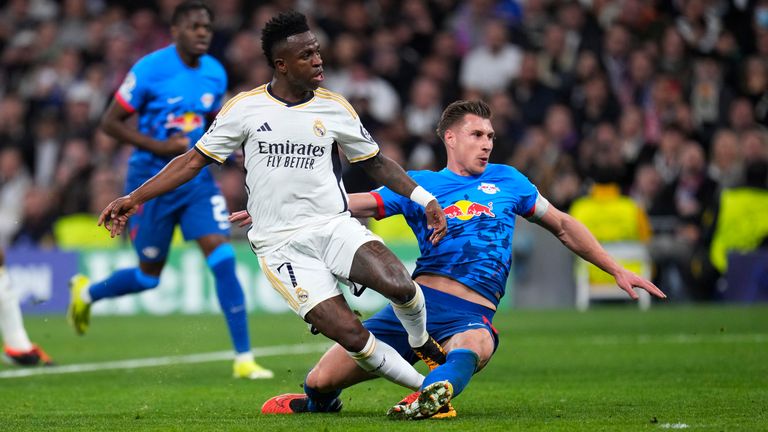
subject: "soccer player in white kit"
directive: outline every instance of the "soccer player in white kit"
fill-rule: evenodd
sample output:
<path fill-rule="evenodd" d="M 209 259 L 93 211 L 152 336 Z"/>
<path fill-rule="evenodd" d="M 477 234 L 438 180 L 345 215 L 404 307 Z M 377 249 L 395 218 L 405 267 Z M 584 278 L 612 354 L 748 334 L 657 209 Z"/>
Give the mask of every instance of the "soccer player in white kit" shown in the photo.
<path fill-rule="evenodd" d="M 340 171 L 340 149 L 350 162 L 359 164 L 373 179 L 422 205 L 427 217 L 425 223 L 433 229 L 431 240 L 436 244 L 446 233 L 446 222 L 442 209 L 433 196 L 415 183 L 398 164 L 383 155 L 351 106 L 342 96 L 319 87 L 323 79 L 323 65 L 317 40 L 301 13 L 287 12 L 272 18 L 262 31 L 262 48 L 274 72 L 272 82 L 236 96 L 226 103 L 206 133 L 191 150 L 173 160 L 159 173 L 131 193 L 112 202 L 103 211 L 99 220 L 116 236 L 123 231 L 127 220 L 141 204 L 188 181 L 210 162 L 221 163 L 235 150 L 243 148 L 248 198 L 247 210 L 254 221 L 247 238 L 264 274 L 293 310 L 320 332 L 338 343 L 365 370 L 412 389 L 418 388 L 424 378 L 390 346 L 376 339 L 363 326 L 346 302 L 337 284 L 338 277 L 372 288 L 389 299 L 408 333 L 410 346 L 428 364 L 443 361 L 445 353 L 427 333 L 423 294 L 402 264 L 381 241 L 351 217 Z"/>
<path fill-rule="evenodd" d="M 0 247 L 0 334 L 4 343 L 3 352 L 3 359 L 8 363 L 20 366 L 52 365 L 54 361 L 41 348 L 30 341 L 24 325 L 18 297 L 11 285 L 11 281 L 4 263 L 4 251 Z"/>

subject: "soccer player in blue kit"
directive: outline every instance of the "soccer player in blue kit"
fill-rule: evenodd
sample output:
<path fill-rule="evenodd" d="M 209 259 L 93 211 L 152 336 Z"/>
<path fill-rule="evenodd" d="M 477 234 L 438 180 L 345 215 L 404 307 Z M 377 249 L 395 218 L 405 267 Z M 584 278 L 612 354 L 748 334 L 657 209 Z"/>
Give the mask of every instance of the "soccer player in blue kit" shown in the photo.
<path fill-rule="evenodd" d="M 206 53 L 211 43 L 213 12 L 206 4 L 198 0 L 188 0 L 177 6 L 172 16 L 171 29 L 174 43 L 140 59 L 129 72 L 102 120 L 102 128 L 117 140 L 135 145 L 128 167 L 126 191 L 132 191 L 160 171 L 174 157 L 187 151 L 206 131 L 206 116 L 214 114 L 220 107 L 228 83 L 223 65 Z M 175 226 L 179 225 L 185 238 L 197 241 L 214 276 L 219 303 L 224 314 L 235 351 L 234 374 L 236 378 L 271 378 L 274 374 L 256 363 L 251 351 L 244 294 L 235 272 L 235 252 L 228 240 L 230 226 L 226 204 L 209 170 L 203 170 L 193 180 L 145 204 L 130 222 L 130 235 L 139 258 L 139 267 L 115 271 L 107 280 L 91 284 L 85 276 L 79 275 L 72 279 L 69 321 L 80 335 L 88 329 L 91 303 L 106 298 L 111 298 L 155 288 L 159 283 Z M 126 122 L 133 114 L 138 114 L 138 130 Z"/>
<path fill-rule="evenodd" d="M 442 114 L 437 130 L 446 147 L 448 158 L 447 167 L 439 172 L 419 171 L 408 173 L 433 193 L 445 211 L 449 225 L 446 237 L 438 244 L 430 243 L 422 209 L 386 188 L 367 193 L 350 195 L 350 208 L 355 216 L 384 218 L 398 213 L 403 215 L 416 236 L 421 252 L 413 276 L 422 287 L 427 307 L 427 330 L 448 352 L 443 365 L 431 365 L 421 389 L 435 383 L 448 381 L 453 398 L 465 388 L 474 374 L 486 366 L 498 344 L 498 335 L 491 323 L 498 304 L 503 295 L 511 264 L 511 248 L 516 216 L 520 215 L 552 232 L 568 248 L 613 276 L 618 286 L 634 299 L 638 297 L 632 287 L 644 289 L 656 297 L 665 298 L 664 293 L 647 280 L 623 268 L 610 257 L 584 225 L 549 204 L 528 179 L 513 167 L 488 163 L 494 139 L 490 108 L 483 101 L 458 101 L 449 105 Z M 342 389 L 375 377 L 356 366 L 336 344 L 320 360 L 305 378 L 305 394 L 289 394 L 273 397 L 262 406 L 262 413 L 284 414 L 339 411 L 342 405 L 339 397 Z M 389 410 L 388 415 L 393 418 L 412 419 L 457 415 L 448 398 L 436 402 L 434 394 L 425 395 L 415 391 Z M 408 362 L 415 363 L 416 358 L 408 348 L 406 334 L 388 306 L 364 322 L 365 327 L 379 339 L 394 347 Z M 229 220 L 248 223 L 246 214 L 237 211 Z"/>

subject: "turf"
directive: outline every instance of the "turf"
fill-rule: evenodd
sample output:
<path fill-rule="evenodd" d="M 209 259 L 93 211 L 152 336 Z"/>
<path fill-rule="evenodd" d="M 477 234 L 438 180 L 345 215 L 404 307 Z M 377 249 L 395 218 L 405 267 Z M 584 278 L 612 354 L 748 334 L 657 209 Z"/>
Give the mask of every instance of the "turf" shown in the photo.
<path fill-rule="evenodd" d="M 768 430 L 768 307 L 713 306 L 709 307 L 655 307 L 644 313 L 629 307 L 602 307 L 583 314 L 571 311 L 512 311 L 498 314 L 495 323 L 503 338 L 495 358 L 454 403 L 460 415 L 456 419 L 421 422 L 390 422 L 383 413 L 408 392 L 382 380 L 365 383 L 342 393 L 345 407 L 341 415 L 265 416 L 258 412 L 263 401 L 275 394 L 299 391 L 303 376 L 320 354 L 262 357 L 259 362 L 275 370 L 277 378 L 267 381 L 239 381 L 231 378 L 230 361 L 95 372 L 0 379 L 0 430 L 179 430 L 320 431 L 443 430 L 447 431 L 534 430 L 561 431 L 588 430 L 663 430 L 679 428 L 717 431 Z M 61 365 L 228 350 L 229 345 L 221 316 L 157 317 L 94 317 L 90 334 L 78 338 L 65 326 L 63 317 L 26 317 L 29 332 Z M 252 338 L 258 346 L 322 343 L 321 336 L 312 336 L 294 315 L 260 315 L 251 317 Z"/>

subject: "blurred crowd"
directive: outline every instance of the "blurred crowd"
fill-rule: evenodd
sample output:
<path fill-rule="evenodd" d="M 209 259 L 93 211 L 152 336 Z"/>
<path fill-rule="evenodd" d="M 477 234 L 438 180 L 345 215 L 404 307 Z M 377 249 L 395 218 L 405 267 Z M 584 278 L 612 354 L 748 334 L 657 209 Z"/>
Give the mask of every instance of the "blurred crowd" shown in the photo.
<path fill-rule="evenodd" d="M 743 184 L 746 172 L 768 159 L 768 0 L 399 0 L 278 0 L 270 2 L 219 0 L 209 2 L 215 12 L 215 35 L 210 52 L 227 67 L 230 96 L 269 81 L 272 73 L 260 49 L 260 29 L 275 13 L 292 7 L 307 14 L 322 46 L 327 88 L 348 97 L 386 155 L 410 169 L 441 169 L 446 154 L 434 131 L 443 106 L 458 98 L 483 98 L 492 105 L 497 136 L 491 162 L 511 164 L 527 175 L 556 206 L 565 210 L 596 182 L 614 182 L 648 214 L 653 235 L 651 242 L 658 268 L 656 278 L 693 298 L 707 298 L 712 294 L 701 288 L 695 257 L 705 255 L 712 233 L 712 213 L 721 190 Z M 65 215 L 96 213 L 121 192 L 129 147 L 116 142 L 96 128 L 101 114 L 134 61 L 170 42 L 169 17 L 178 0 L 139 1 L 79 0 L 8 0 L 0 11 L 0 244 L 55 246 L 54 223 Z M 242 172 L 234 163 L 215 172 L 232 211 L 245 207 Z M 375 187 L 361 171 L 347 166 L 344 183 L 350 193 Z"/>

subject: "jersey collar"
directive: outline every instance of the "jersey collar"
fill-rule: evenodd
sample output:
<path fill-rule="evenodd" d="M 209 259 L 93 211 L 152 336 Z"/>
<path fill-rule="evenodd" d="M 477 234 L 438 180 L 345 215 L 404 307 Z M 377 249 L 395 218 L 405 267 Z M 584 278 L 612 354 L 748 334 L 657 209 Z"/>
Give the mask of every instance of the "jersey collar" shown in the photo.
<path fill-rule="evenodd" d="M 486 167 L 486 170 L 482 173 L 478 175 L 463 176 L 455 173 L 446 167 L 439 171 L 449 177 L 456 179 L 460 179 L 465 181 L 479 179 L 488 172 L 488 167 Z"/>
<path fill-rule="evenodd" d="M 305 104 L 313 100 L 315 96 L 315 92 L 311 90 L 310 94 L 307 98 L 300 100 L 296 102 L 290 102 L 283 99 L 273 93 L 271 89 L 271 82 L 266 87 L 266 92 L 267 96 L 276 102 L 286 107 L 294 107 Z"/>

